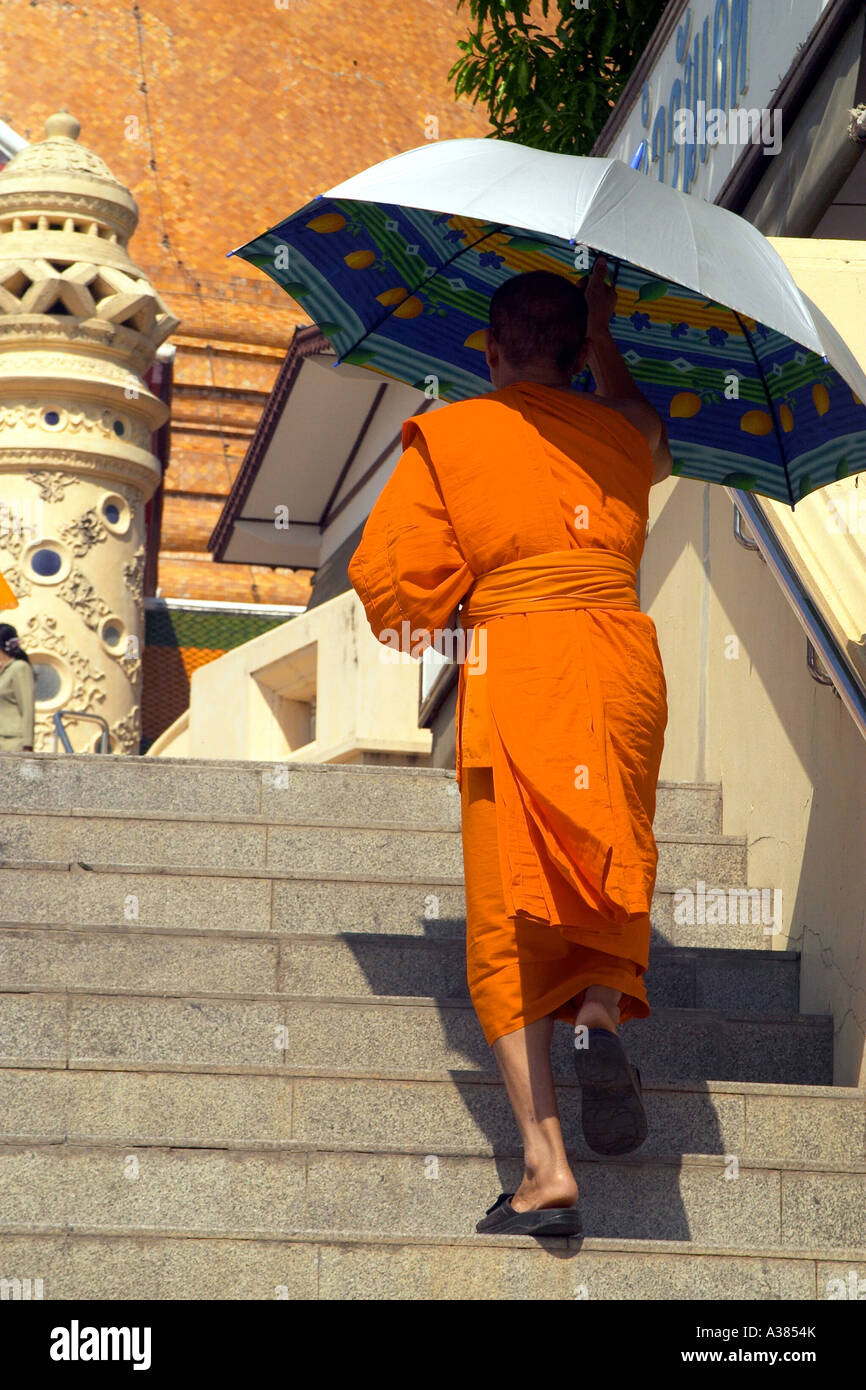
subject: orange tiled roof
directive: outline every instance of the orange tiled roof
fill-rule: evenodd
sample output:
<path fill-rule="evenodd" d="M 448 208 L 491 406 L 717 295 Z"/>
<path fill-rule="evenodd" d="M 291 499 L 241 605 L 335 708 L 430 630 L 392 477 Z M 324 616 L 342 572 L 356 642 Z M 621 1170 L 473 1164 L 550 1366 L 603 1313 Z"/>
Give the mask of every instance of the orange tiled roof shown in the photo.
<path fill-rule="evenodd" d="M 469 22 L 452 0 L 419 0 L 401 7 L 388 0 L 265 0 L 260 6 L 220 0 L 199 6 L 184 0 L 143 0 L 131 10 L 107 0 L 60 8 L 6 0 L 0 62 L 0 117 L 28 139 L 41 139 L 45 117 L 64 105 L 82 122 L 81 141 L 102 157 L 139 202 L 141 221 L 129 249 L 182 322 L 177 334 L 170 465 L 166 479 L 160 583 L 164 596 L 294 603 L 308 588 L 309 574 L 212 563 L 204 548 L 213 516 L 234 480 L 295 326 L 306 321 L 296 305 L 252 267 L 224 255 L 336 182 L 383 158 L 423 143 L 432 118 L 442 139 L 487 134 L 484 108 L 455 100 L 447 76 Z"/>

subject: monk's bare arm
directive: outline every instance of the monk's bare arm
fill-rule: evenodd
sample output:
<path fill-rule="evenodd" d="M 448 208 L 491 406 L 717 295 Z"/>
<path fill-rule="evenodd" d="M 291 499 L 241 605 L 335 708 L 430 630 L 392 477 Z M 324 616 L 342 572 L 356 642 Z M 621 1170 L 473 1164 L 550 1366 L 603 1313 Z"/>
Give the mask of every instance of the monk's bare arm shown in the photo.
<path fill-rule="evenodd" d="M 588 362 L 596 382 L 596 395 L 606 405 L 624 415 L 646 438 L 650 446 L 654 463 L 653 483 L 659 483 L 670 475 L 673 464 L 666 427 L 662 418 L 639 389 L 609 332 L 604 330 L 590 341 Z"/>
<path fill-rule="evenodd" d="M 673 467 L 673 460 L 670 450 L 669 441 L 666 424 L 662 419 L 661 424 L 661 436 L 659 444 L 653 451 L 654 465 L 655 465 L 653 483 L 659 483 L 671 475 Z"/>
<path fill-rule="evenodd" d="M 654 484 L 670 476 L 673 465 L 665 423 L 637 385 L 610 332 L 609 324 L 616 305 L 616 291 L 604 281 L 607 267 L 604 257 L 598 256 L 585 288 L 588 311 L 587 338 L 587 361 L 596 383 L 596 395 L 606 405 L 622 414 L 648 439 L 654 462 Z"/>

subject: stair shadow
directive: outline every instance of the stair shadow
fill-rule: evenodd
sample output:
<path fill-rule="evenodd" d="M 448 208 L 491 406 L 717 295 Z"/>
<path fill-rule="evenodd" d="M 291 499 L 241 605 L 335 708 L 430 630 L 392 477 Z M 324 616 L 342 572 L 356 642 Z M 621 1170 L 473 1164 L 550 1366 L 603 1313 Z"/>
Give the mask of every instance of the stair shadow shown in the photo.
<path fill-rule="evenodd" d="M 649 1089 L 644 1093 L 651 1134 L 639 1152 L 627 1160 L 604 1159 L 592 1153 L 583 1141 L 580 1114 L 580 1091 L 571 1068 L 572 1028 L 563 1021 L 556 1021 L 552 1051 L 562 1127 L 571 1160 L 577 1167 L 585 1237 L 687 1241 L 693 1238 L 681 1188 L 680 1174 L 683 1154 L 719 1155 L 719 1179 L 723 1179 L 724 1141 L 712 1097 L 701 1081 L 692 1082 L 690 1093 Z M 471 1123 L 470 1134 L 459 1141 L 464 1148 L 473 1142 L 493 1155 L 501 1191 L 514 1191 L 522 1170 L 520 1137 L 495 1062 L 469 1000 L 466 982 L 465 918 L 427 919 L 418 915 L 419 934 L 403 936 L 342 933 L 339 937 L 350 947 L 374 996 L 426 996 L 436 1000 L 444 1043 L 465 1058 L 465 1067 L 449 1072 Z M 543 1246 L 562 1252 L 562 1242 L 542 1240 Z M 568 1252 L 577 1253 L 580 1241 L 571 1241 Z M 419 957 L 428 957 L 427 968 L 419 969 Z"/>

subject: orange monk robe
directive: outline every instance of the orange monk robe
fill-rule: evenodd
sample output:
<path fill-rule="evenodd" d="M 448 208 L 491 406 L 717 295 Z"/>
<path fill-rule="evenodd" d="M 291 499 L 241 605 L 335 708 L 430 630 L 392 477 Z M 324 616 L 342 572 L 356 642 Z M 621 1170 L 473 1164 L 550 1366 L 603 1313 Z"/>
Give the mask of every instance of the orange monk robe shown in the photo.
<path fill-rule="evenodd" d="M 19 607 L 18 600 L 5 578 L 0 574 L 0 611 L 6 611 Z"/>
<path fill-rule="evenodd" d="M 404 452 L 368 521 L 348 572 L 377 638 L 392 642 L 396 633 L 446 628 L 463 598 L 465 614 L 477 607 L 472 660 L 461 666 L 457 716 L 457 772 L 463 797 L 470 986 L 488 1042 L 550 1012 L 573 1019 L 573 998 L 586 983 L 582 963 L 603 959 L 633 980 L 621 1005 L 622 1018 L 649 1013 L 641 976 L 648 966 L 650 907 L 658 857 L 651 826 L 667 710 L 664 676 L 653 621 L 639 610 L 633 583 L 645 540 L 653 462 L 646 439 L 623 417 L 593 398 L 532 383 L 519 384 L 409 420 L 403 426 Z M 467 816 L 465 768 L 492 768 L 497 843 L 488 816 Z M 490 855 L 498 861 L 502 900 L 469 891 Z M 528 970 L 528 954 L 550 955 L 550 937 L 535 936 L 530 927 L 553 929 L 556 944 L 547 974 Z M 484 618 L 485 598 L 493 594 L 493 617 Z M 478 828 L 467 838 L 467 819 Z"/>

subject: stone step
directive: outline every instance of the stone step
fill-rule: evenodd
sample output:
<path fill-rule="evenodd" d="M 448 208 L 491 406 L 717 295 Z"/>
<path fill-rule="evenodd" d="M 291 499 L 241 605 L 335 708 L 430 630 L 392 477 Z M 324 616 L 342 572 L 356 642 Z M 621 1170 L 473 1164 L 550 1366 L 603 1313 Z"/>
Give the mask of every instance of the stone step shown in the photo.
<path fill-rule="evenodd" d="M 493 1059 L 469 1002 L 416 998 L 323 999 L 275 994 L 244 998 L 222 994 L 179 995 L 73 990 L 0 994 L 0 1065 L 70 1065 L 150 1063 L 193 1069 L 197 1066 L 271 1070 L 282 1066 L 495 1070 Z M 624 1025 L 623 1037 L 644 1078 L 759 1081 L 826 1086 L 832 1082 L 833 1018 L 807 1015 L 758 1019 L 705 1010 L 658 1009 L 648 1019 Z M 571 1075 L 573 1035 L 567 1024 L 557 1026 L 553 1049 L 554 1069 L 558 1074 Z"/>
<path fill-rule="evenodd" d="M 516 1237 L 373 1236 L 358 1230 L 275 1237 L 248 1230 L 240 1236 L 214 1233 L 204 1240 L 198 1231 L 170 1233 L 141 1229 L 118 1233 L 50 1230 L 43 1225 L 27 1234 L 0 1232 L 0 1258 L 8 1277 L 43 1278 L 45 1300 L 156 1300 L 489 1301 L 594 1300 L 815 1301 L 857 1296 L 858 1280 L 866 1279 L 866 1250 L 753 1248 L 709 1247 L 687 1239 L 665 1242 L 588 1239 L 581 1241 L 538 1241 Z"/>
<path fill-rule="evenodd" d="M 482 1153 L 512 1156 L 518 1152 L 518 1134 L 502 1082 L 491 1073 L 459 1072 L 304 1071 L 286 1066 L 282 1073 L 124 1069 L 0 1068 L 0 1111 L 3 1139 L 24 1142 L 155 1144 L 173 1147 L 272 1148 L 293 1141 L 315 1145 L 351 1146 L 373 1152 Z M 857 1089 L 722 1082 L 646 1082 L 644 1091 L 650 1134 L 636 1157 L 677 1157 L 685 1153 L 739 1156 L 740 1160 L 793 1160 L 814 1165 L 866 1162 L 865 1095 Z M 579 1086 L 573 1076 L 559 1080 L 558 1095 L 563 1129 L 572 1152 L 592 1158 L 581 1137 Z"/>
<path fill-rule="evenodd" d="M 437 999 L 468 999 L 464 940 L 400 938 L 359 933 L 346 935 L 336 940 L 312 936 L 283 939 L 278 970 L 278 989 L 292 994 L 319 995 L 432 996 Z M 700 949 L 655 945 L 646 979 L 653 1007 L 731 1010 L 739 1014 L 799 1014 L 800 960 L 797 952 Z"/>
<path fill-rule="evenodd" d="M 467 999 L 465 947 L 462 939 L 409 938 L 361 933 L 337 938 L 295 935 L 269 940 L 253 937 L 222 937 L 202 932 L 178 936 L 150 932 L 132 926 L 79 932 L 71 929 L 0 927 L 0 978 L 5 989 L 117 988 L 173 991 L 179 980 L 190 992 L 275 993 L 330 996 L 431 996 L 437 999 Z M 796 952 L 699 950 L 676 947 L 656 947 L 646 979 L 653 1007 L 732 1009 L 742 1014 L 797 1014 L 799 1007 L 799 958 Z"/>
<path fill-rule="evenodd" d="M 314 877 L 268 869 L 166 869 L 159 865 L 144 867 L 115 861 L 84 869 L 74 860 L 16 862 L 8 858 L 0 868 L 0 897 L 4 924 L 52 924 L 60 926 L 127 926 L 131 923 L 165 931 L 194 929 L 218 933 L 315 933 L 327 936 L 364 933 L 434 938 L 465 937 L 465 906 L 462 876 L 377 877 L 359 869 L 353 875 L 324 870 Z M 671 886 L 660 882 L 652 899 L 653 943 L 693 947 L 763 949 L 773 942 L 770 889 L 747 890 L 766 897 L 763 923 L 761 899 L 745 902 L 740 884 L 726 885 L 725 923 L 709 922 L 697 902 L 689 920 Z"/>
<path fill-rule="evenodd" d="M 477 1221 L 500 1191 L 513 1191 L 521 1179 L 521 1160 L 478 1154 L 366 1153 L 356 1149 L 289 1144 L 277 1151 L 265 1151 L 58 1145 L 20 1146 L 0 1146 L 0 1228 L 26 1230 L 35 1225 L 91 1229 L 220 1230 L 282 1234 L 352 1228 L 374 1234 L 471 1236 Z M 866 1163 L 838 1167 L 726 1160 L 724 1156 L 684 1156 L 674 1161 L 635 1158 L 574 1161 L 585 1235 L 595 1238 L 642 1240 L 691 1240 L 717 1246 L 804 1248 L 840 1247 L 866 1249 Z"/>
<path fill-rule="evenodd" d="M 454 773 L 444 769 L 158 759 L 89 755 L 36 754 L 27 757 L 3 759 L 0 765 L 0 804 L 8 810 L 21 809 L 155 812 L 176 814 L 255 817 L 306 824 L 393 825 L 397 806 L 400 825 L 457 830 L 460 819 L 460 801 Z M 718 784 L 660 782 L 657 790 L 656 830 L 668 833 L 721 833 L 721 791 Z"/>
<path fill-rule="evenodd" d="M 63 860 L 88 865 L 126 863 L 132 866 L 194 867 L 228 870 L 267 868 L 317 875 L 337 870 L 345 873 L 411 876 L 422 880 L 431 874 L 458 877 L 462 872 L 462 847 L 458 831 L 389 827 L 368 828 L 331 825 L 276 824 L 266 819 L 174 815 L 163 812 L 108 812 L 34 810 L 0 814 L 0 851 L 3 861 Z M 698 881 L 745 884 L 746 838 L 707 834 L 658 836 L 659 878 L 666 883 L 689 886 Z"/>

